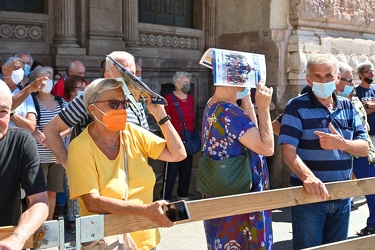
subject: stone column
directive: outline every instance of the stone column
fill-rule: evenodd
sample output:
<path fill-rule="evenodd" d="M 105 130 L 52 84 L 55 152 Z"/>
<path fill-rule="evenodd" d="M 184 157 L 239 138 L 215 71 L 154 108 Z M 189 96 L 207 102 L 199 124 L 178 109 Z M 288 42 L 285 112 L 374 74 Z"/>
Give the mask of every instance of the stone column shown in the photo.
<path fill-rule="evenodd" d="M 54 17 L 55 23 L 54 21 L 55 35 L 53 41 L 52 47 L 58 47 L 77 48 L 80 46 L 77 42 L 76 25 L 75 0 L 58 0 L 54 2 Z"/>
<path fill-rule="evenodd" d="M 141 49 L 139 45 L 138 39 L 139 35 L 138 26 L 138 1 L 136 0 L 126 0 L 125 2 L 124 0 L 123 11 L 124 35 L 124 37 L 126 49 L 131 54 L 133 50 L 137 51 Z"/>
<path fill-rule="evenodd" d="M 217 21 L 218 17 L 217 6 L 218 8 L 217 0 L 205 0 L 205 9 L 204 7 L 205 13 L 205 21 L 204 19 L 205 25 L 205 48 L 216 47 L 217 47 L 218 35 L 218 25 Z"/>

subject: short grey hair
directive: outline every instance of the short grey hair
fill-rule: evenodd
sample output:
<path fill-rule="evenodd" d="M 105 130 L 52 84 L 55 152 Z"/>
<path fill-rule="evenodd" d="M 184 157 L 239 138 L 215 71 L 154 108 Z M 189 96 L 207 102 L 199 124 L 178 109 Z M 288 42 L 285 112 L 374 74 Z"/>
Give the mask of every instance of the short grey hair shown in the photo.
<path fill-rule="evenodd" d="M 176 85 L 176 83 L 180 81 L 183 78 L 188 78 L 190 81 L 191 77 L 191 74 L 187 72 L 182 71 L 178 71 L 178 73 L 177 71 L 173 77 L 173 84 Z"/>
<path fill-rule="evenodd" d="M 29 83 L 31 83 L 36 80 L 36 79 L 40 77 L 41 74 L 48 73 L 50 74 L 50 78 L 54 77 L 53 76 L 53 71 L 52 67 L 45 66 L 43 67 L 37 68 L 32 71 L 29 77 Z"/>
<path fill-rule="evenodd" d="M 364 69 L 368 67 L 374 68 L 373 64 L 369 61 L 364 61 L 366 62 L 362 62 L 357 65 L 357 72 L 359 73 L 363 73 Z"/>
<path fill-rule="evenodd" d="M 115 79 L 99 78 L 90 83 L 85 89 L 84 93 L 83 98 L 84 105 L 88 113 L 90 114 L 88 108 L 89 105 L 97 101 L 101 98 L 101 94 L 105 91 L 120 88 L 124 85 L 122 81 L 118 81 Z"/>
<path fill-rule="evenodd" d="M 306 74 L 308 75 L 310 74 L 310 70 L 312 66 L 313 65 L 330 65 L 334 66 L 335 70 L 335 75 L 339 74 L 338 73 L 338 61 L 332 54 L 314 53 L 312 54 L 311 54 L 308 60 L 306 70 Z"/>
<path fill-rule="evenodd" d="M 12 63 L 16 61 L 18 61 L 22 63 L 24 66 L 25 64 L 25 63 L 21 58 L 15 57 L 8 57 L 4 63 L 3 65 L 7 68 L 9 68 Z"/>
<path fill-rule="evenodd" d="M 353 72 L 353 68 L 348 64 L 344 62 L 339 62 L 339 71 L 342 76 L 345 72 Z"/>
<path fill-rule="evenodd" d="M 18 57 L 22 55 L 25 55 L 29 57 L 30 61 L 30 66 L 32 66 L 34 61 L 33 58 L 30 53 L 25 51 L 23 51 L 16 53 L 14 56 L 14 57 Z"/>
<path fill-rule="evenodd" d="M 12 95 L 10 90 L 6 83 L 4 81 L 0 80 L 0 99 L 6 101 L 9 106 L 9 110 L 11 110 L 12 102 Z"/>

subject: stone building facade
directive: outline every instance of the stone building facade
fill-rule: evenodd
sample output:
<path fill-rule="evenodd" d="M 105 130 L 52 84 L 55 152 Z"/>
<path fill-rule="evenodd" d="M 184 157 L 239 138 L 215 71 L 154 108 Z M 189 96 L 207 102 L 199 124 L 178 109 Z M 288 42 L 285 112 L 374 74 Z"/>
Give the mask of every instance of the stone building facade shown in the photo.
<path fill-rule="evenodd" d="M 143 79 L 155 91 L 162 92 L 166 83 L 170 83 L 175 71 L 182 70 L 192 72 L 192 93 L 196 101 L 197 126 L 199 130 L 204 106 L 212 91 L 212 73 L 197 63 L 207 48 L 214 47 L 265 54 L 267 65 L 267 85 L 274 87 L 273 100 L 277 109 L 271 113 L 273 118 L 284 109 L 288 100 L 297 95 L 305 85 L 305 67 L 309 55 L 314 52 L 332 53 L 341 60 L 346 61 L 355 68 L 360 61 L 369 60 L 375 63 L 375 33 L 374 14 L 375 0 L 245 0 L 190 0 L 194 7 L 194 26 L 189 28 L 139 22 L 139 0 L 41 0 L 46 9 L 44 13 L 35 13 L 0 10 L 0 58 L 4 59 L 18 51 L 26 50 L 32 54 L 36 60 L 55 67 L 62 73 L 72 59 L 79 59 L 86 64 L 87 78 L 92 79 L 100 76 L 100 63 L 109 52 L 116 50 L 127 50 L 136 57 L 136 61 L 143 66 Z M 289 178 L 289 169 L 283 163 L 280 146 L 276 146 L 275 155 L 270 160 L 271 183 L 273 188 L 286 186 Z M 156 0 L 143 2 L 165 3 Z"/>

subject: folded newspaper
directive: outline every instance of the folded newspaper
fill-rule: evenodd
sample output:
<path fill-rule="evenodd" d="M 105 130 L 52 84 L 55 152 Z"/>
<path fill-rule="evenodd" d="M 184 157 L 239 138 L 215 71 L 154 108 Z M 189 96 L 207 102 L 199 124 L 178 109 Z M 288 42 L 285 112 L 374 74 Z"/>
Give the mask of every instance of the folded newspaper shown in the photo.
<path fill-rule="evenodd" d="M 262 79 L 266 82 L 266 69 L 265 56 L 261 54 L 243 52 L 219 49 L 215 48 L 210 48 L 203 55 L 199 63 L 213 70 L 214 86 L 235 86 L 255 88 L 260 80 Z"/>
<path fill-rule="evenodd" d="M 137 102 L 142 102 L 146 101 L 147 97 L 147 94 L 151 96 L 152 103 L 155 104 L 168 105 L 168 104 L 165 98 L 151 90 L 147 85 L 140 80 L 133 74 L 132 73 L 113 58 L 111 56 L 107 55 L 107 57 L 111 60 L 118 70 L 123 80 L 126 84 L 131 93 L 134 97 Z"/>

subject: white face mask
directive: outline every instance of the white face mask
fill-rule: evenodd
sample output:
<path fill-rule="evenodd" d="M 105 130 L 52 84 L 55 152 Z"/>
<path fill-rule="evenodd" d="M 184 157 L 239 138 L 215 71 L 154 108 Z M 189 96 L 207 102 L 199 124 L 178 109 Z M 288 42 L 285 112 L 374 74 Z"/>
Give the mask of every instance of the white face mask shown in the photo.
<path fill-rule="evenodd" d="M 13 71 L 11 75 L 11 78 L 13 82 L 17 85 L 21 82 L 24 76 L 24 70 L 21 68 L 18 69 Z"/>
<path fill-rule="evenodd" d="M 49 79 L 45 81 L 46 83 L 47 84 L 43 87 L 42 92 L 46 93 L 50 93 L 52 89 L 53 85 L 53 81 L 50 79 Z"/>

